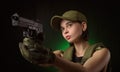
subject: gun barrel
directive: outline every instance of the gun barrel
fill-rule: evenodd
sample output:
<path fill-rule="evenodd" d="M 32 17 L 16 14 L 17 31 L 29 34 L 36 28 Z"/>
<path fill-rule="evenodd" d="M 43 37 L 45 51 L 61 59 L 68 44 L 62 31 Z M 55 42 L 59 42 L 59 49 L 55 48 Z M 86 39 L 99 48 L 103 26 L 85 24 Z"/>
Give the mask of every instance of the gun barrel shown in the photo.
<path fill-rule="evenodd" d="M 15 26 L 24 27 L 28 28 L 32 30 L 36 30 L 37 32 L 38 33 L 43 32 L 43 25 L 39 23 L 32 20 L 26 19 L 28 18 L 21 17 L 16 13 L 14 14 L 13 14 L 11 18 L 12 20 L 12 26 Z"/>

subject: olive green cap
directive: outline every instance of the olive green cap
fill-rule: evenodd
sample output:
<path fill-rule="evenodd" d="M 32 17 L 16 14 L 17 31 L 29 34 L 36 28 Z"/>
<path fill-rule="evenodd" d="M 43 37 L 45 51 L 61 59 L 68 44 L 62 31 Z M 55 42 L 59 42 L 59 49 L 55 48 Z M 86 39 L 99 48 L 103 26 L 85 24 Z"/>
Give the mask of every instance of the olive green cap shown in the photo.
<path fill-rule="evenodd" d="M 70 11 L 66 11 L 65 14 L 64 12 L 62 16 L 60 16 L 56 15 L 51 18 L 51 20 L 50 24 L 53 29 L 59 30 L 60 26 L 60 24 L 61 20 L 66 19 L 64 20 L 77 21 L 83 22 L 83 21 L 87 22 L 86 16 L 82 13 L 76 10 L 68 10 Z"/>

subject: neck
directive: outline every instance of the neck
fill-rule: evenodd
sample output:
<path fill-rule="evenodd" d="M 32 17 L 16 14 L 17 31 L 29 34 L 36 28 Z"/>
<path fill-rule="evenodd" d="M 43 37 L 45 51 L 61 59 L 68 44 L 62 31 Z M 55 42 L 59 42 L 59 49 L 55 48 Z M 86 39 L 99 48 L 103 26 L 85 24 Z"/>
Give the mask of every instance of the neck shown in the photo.
<path fill-rule="evenodd" d="M 83 56 L 86 50 L 89 46 L 89 45 L 88 41 L 78 41 L 74 43 L 75 49 L 75 55 L 78 57 Z"/>

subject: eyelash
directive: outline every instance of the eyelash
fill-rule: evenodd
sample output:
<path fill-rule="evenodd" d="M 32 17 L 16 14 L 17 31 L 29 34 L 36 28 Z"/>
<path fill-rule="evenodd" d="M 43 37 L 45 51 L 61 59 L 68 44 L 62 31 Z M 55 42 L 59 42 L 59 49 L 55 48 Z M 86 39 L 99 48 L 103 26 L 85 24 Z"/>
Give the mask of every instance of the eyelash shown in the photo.
<path fill-rule="evenodd" d="M 71 23 L 69 24 L 68 25 L 68 26 L 72 26 L 72 23 Z"/>

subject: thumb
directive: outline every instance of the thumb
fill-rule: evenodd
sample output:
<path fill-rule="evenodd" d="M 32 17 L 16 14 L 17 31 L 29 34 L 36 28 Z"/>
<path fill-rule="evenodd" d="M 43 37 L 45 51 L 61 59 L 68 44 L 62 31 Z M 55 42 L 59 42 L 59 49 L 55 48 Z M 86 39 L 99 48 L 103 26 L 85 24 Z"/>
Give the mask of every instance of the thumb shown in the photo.
<path fill-rule="evenodd" d="M 29 57 L 29 52 L 26 47 L 25 47 L 23 43 L 20 42 L 19 44 L 19 48 L 22 55 L 26 60 L 30 60 L 28 59 Z"/>

